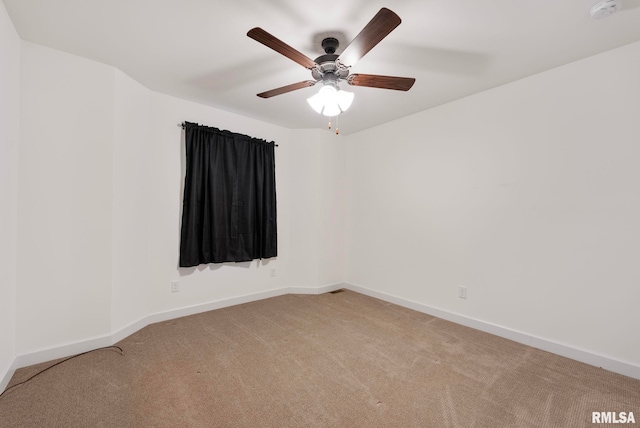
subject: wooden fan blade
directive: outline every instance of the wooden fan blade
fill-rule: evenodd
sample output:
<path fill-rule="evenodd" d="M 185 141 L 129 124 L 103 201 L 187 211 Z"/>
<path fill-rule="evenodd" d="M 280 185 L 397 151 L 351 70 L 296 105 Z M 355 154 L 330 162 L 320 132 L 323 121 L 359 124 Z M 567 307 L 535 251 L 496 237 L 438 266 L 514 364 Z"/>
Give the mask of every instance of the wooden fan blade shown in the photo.
<path fill-rule="evenodd" d="M 262 98 L 268 98 L 279 95 L 296 90 L 312 86 L 316 84 L 316 81 L 306 80 L 308 81 L 304 81 L 288 85 L 258 94 L 256 95 Z"/>
<path fill-rule="evenodd" d="M 316 63 L 305 55 L 290 46 L 264 30 L 258 27 L 257 27 L 250 30 L 247 34 L 247 36 L 259 42 L 268 47 L 292 60 L 306 68 L 311 69 L 316 66 Z"/>
<path fill-rule="evenodd" d="M 352 41 L 339 56 L 338 60 L 345 66 L 352 66 L 374 47 L 401 23 L 399 16 L 392 11 L 386 8 L 382 8 L 374 17 Z"/>
<path fill-rule="evenodd" d="M 348 76 L 347 81 L 350 85 L 357 86 L 361 86 L 395 90 L 408 91 L 413 85 L 415 81 L 415 78 L 398 77 L 364 74 L 353 74 Z"/>

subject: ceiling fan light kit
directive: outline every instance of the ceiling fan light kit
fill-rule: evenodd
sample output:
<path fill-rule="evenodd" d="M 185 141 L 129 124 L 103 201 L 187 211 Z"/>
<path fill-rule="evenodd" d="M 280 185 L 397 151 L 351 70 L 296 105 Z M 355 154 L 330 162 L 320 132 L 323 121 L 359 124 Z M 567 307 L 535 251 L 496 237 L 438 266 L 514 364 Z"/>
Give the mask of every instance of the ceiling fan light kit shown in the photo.
<path fill-rule="evenodd" d="M 307 101 L 312 108 L 318 113 L 331 117 L 335 116 L 347 110 L 351 106 L 354 97 L 354 93 L 342 90 L 331 84 L 325 84 L 317 94 L 307 99 Z"/>
<path fill-rule="evenodd" d="M 308 80 L 288 85 L 258 94 L 262 98 L 268 98 L 321 83 L 322 87 L 318 93 L 306 100 L 316 113 L 331 117 L 336 116 L 348 109 L 352 104 L 354 97 L 354 93 L 339 89 L 339 83 L 343 81 L 350 85 L 404 91 L 408 91 L 415 82 L 414 78 L 360 74 L 349 74 L 349 69 L 401 23 L 400 17 L 387 8 L 382 8 L 374 17 L 339 55 L 335 53 L 339 46 L 338 40 L 333 37 L 327 37 L 322 42 L 322 47 L 325 53 L 314 60 L 310 58 L 258 27 L 252 29 L 246 34 L 251 38 L 281 54 L 310 70 L 314 80 Z"/>
<path fill-rule="evenodd" d="M 591 17 L 594 19 L 601 19 L 609 16 L 616 12 L 620 7 L 621 5 L 619 0 L 601 0 L 593 6 L 590 10 Z"/>

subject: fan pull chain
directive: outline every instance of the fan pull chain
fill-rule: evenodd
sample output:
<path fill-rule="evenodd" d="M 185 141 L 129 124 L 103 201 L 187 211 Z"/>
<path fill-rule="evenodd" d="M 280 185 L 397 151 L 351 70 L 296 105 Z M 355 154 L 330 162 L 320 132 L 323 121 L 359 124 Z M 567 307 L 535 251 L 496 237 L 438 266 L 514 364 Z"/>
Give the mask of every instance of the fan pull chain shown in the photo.
<path fill-rule="evenodd" d="M 336 116 L 335 119 L 336 123 L 336 127 L 335 134 L 338 135 L 339 135 L 339 116 Z M 330 120 L 328 123 L 328 129 L 331 130 L 332 128 L 332 123 Z"/>

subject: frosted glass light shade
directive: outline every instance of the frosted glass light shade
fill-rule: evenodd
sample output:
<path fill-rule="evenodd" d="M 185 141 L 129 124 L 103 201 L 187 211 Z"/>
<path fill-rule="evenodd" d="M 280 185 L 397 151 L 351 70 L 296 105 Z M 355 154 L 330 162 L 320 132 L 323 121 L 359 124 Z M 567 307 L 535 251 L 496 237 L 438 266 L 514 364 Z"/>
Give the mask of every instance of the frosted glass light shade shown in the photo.
<path fill-rule="evenodd" d="M 324 106 L 323 115 L 331 117 L 339 115 L 341 111 L 337 103 L 335 103 L 329 104 L 329 103 Z"/>
<path fill-rule="evenodd" d="M 308 104 L 319 114 L 322 113 L 323 107 L 324 109 L 324 104 L 321 96 L 319 92 L 313 96 L 307 99 Z"/>
<path fill-rule="evenodd" d="M 340 108 L 343 112 L 347 110 L 351 105 L 353 101 L 354 97 L 354 93 L 341 90 L 340 89 L 337 93 L 337 98 L 338 104 Z"/>
<path fill-rule="evenodd" d="M 353 93 L 336 89 L 333 85 L 324 85 L 317 94 L 307 99 L 307 101 L 312 108 L 318 113 L 327 116 L 336 116 L 345 111 L 350 107 L 354 97 Z"/>

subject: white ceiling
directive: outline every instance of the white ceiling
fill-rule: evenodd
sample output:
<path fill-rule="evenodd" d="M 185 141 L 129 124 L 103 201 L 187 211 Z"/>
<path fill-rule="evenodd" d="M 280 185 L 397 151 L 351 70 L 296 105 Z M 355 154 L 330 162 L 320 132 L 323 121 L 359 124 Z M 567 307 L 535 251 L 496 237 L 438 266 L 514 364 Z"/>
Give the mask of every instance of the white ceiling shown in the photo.
<path fill-rule="evenodd" d="M 629 43 L 640 40 L 640 0 L 625 0 L 620 11 L 606 19 L 592 20 L 588 11 L 597 0 L 387 0 L 344 0 L 340 2 L 292 0 L 3 0 L 21 38 L 30 41 L 115 66 L 150 89 L 259 119 L 289 128 L 324 128 L 327 120 L 310 109 L 305 100 L 319 89 L 315 86 L 267 99 L 256 97 L 257 93 L 311 78 L 309 71 L 246 36 L 248 29 L 259 26 L 313 59 L 322 53 L 317 34 L 332 35 L 341 31 L 348 43 L 383 6 L 399 14 L 403 22 L 351 69 L 351 73 L 361 73 L 416 77 L 416 84 L 407 92 L 341 85 L 356 93 L 352 108 L 340 117 L 341 133 L 352 133 Z M 337 53 L 347 46 L 342 44 Z"/>

